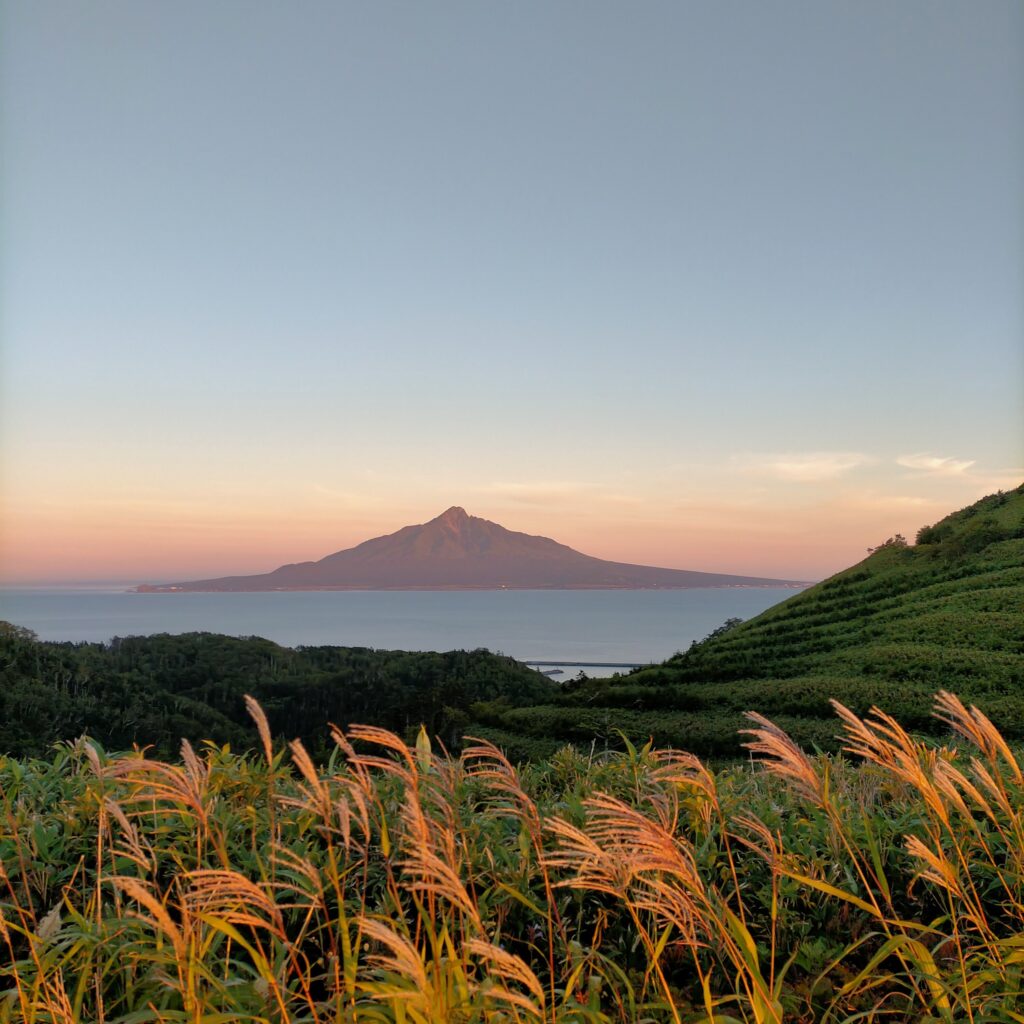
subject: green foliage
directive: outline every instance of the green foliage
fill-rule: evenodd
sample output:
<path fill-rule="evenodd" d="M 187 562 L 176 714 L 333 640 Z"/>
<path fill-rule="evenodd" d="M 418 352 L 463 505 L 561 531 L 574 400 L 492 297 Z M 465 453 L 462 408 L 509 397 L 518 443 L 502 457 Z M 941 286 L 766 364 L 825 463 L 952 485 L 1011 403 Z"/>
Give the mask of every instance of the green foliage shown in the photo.
<path fill-rule="evenodd" d="M 869 548 L 868 551 L 870 553 L 882 550 L 887 548 L 894 549 L 900 549 L 908 547 L 906 539 L 902 534 L 897 533 L 887 539 L 878 546 L 873 548 Z"/>
<path fill-rule="evenodd" d="M 406 735 L 423 725 L 448 745 L 457 745 L 468 722 L 467 710 L 474 702 L 502 699 L 513 703 L 546 699 L 556 687 L 546 677 L 508 658 L 484 651 L 424 653 L 333 647 L 285 648 L 261 638 L 235 638 L 204 633 L 117 638 L 106 644 L 40 644 L 29 631 L 10 626 L 0 632 L 0 751 L 22 756 L 42 754 L 58 741 L 89 735 L 112 749 L 151 744 L 160 753 L 176 751 L 182 738 L 195 742 L 206 739 L 244 749 L 253 743 L 242 695 L 250 692 L 264 705 L 274 733 L 285 738 L 302 738 L 317 754 L 323 750 L 323 721 L 342 725 L 366 720 Z"/>
<path fill-rule="evenodd" d="M 729 617 L 722 624 L 714 629 L 701 640 L 696 640 L 691 643 L 691 650 L 701 644 L 706 643 L 719 637 L 742 624 L 744 620 L 738 617 Z"/>
<path fill-rule="evenodd" d="M 170 763 L 136 753 L 113 755 L 83 741 L 61 746 L 45 759 L 0 758 L 0 1024 L 260 1021 L 507 1024 L 680 1024 L 699 1021 L 780 1024 L 1011 1022 L 1024 1018 L 1021 953 L 1024 930 L 1024 775 L 1014 753 L 980 714 L 941 694 L 937 708 L 963 751 L 917 743 L 881 716 L 830 722 L 856 757 L 804 755 L 774 723 L 758 720 L 750 745 L 763 762 L 713 772 L 688 754 L 624 742 L 621 754 L 565 747 L 518 771 L 493 746 L 476 743 L 456 758 L 437 754 L 424 732 L 411 745 L 382 730 L 356 726 L 335 735 L 330 755 L 318 769 L 300 744 L 273 746 L 258 707 L 252 708 L 265 746 L 259 758 L 207 745 Z"/>
<path fill-rule="evenodd" d="M 820 724 L 829 718 L 828 697 L 835 697 L 858 712 L 884 705 L 912 728 L 938 736 L 944 727 L 930 716 L 931 693 L 941 687 L 976 699 L 1010 737 L 1024 737 L 1024 487 L 993 495 L 921 531 L 916 548 L 897 535 L 877 548 L 865 561 L 743 623 L 729 623 L 663 664 L 639 669 L 627 675 L 569 685 L 542 706 L 491 710 L 487 726 L 521 737 L 615 747 L 619 729 L 637 744 L 649 738 L 715 758 L 741 756 L 736 736 L 744 710 L 785 717 L 795 739 L 833 751 L 837 741 Z"/>

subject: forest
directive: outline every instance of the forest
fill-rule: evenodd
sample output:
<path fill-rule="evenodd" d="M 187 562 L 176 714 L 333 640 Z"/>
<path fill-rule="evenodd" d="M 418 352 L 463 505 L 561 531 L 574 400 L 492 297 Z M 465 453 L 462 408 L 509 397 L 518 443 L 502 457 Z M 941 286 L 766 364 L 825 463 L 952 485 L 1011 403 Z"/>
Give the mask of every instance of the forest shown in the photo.
<path fill-rule="evenodd" d="M 205 633 L 116 638 L 105 644 L 39 642 L 29 630 L 4 623 L 0 633 L 0 752 L 21 756 L 44 754 L 55 742 L 87 735 L 104 748 L 126 750 L 137 744 L 165 755 L 176 753 L 182 739 L 213 742 L 244 751 L 256 741 L 244 704 L 245 693 L 261 701 L 277 737 L 302 739 L 313 753 L 322 753 L 328 740 L 323 728 L 328 721 L 340 726 L 367 722 L 414 736 L 421 726 L 445 744 L 457 745 L 469 720 L 469 709 L 478 702 L 528 703 L 548 699 L 557 687 L 545 676 L 506 657 L 485 651 L 409 652 L 336 647 L 285 648 L 263 638 L 237 638 Z"/>

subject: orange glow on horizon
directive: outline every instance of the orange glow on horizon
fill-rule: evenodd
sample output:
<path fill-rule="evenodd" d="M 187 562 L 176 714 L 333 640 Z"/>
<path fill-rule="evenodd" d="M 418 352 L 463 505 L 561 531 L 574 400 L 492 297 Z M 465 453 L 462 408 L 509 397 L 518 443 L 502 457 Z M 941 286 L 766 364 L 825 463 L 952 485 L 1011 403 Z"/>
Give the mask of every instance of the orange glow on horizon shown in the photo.
<path fill-rule="evenodd" d="M 157 582 L 262 573 L 291 562 L 314 561 L 361 542 L 434 517 L 442 507 L 425 512 L 408 509 L 344 515 L 298 506 L 281 509 L 249 506 L 244 509 L 174 506 L 168 510 L 157 504 L 119 517 L 112 506 L 83 512 L 52 506 L 5 516 L 0 542 L 0 580 L 8 584 L 100 581 Z M 862 559 L 868 547 L 899 531 L 911 538 L 918 528 L 952 510 L 935 502 L 899 510 L 898 517 L 891 508 L 867 509 L 833 500 L 802 509 L 720 503 L 660 512 L 653 503 L 610 514 L 608 509 L 533 508 L 507 503 L 464 502 L 467 511 L 516 531 L 547 536 L 584 553 L 607 560 L 684 569 L 805 580 L 821 579 Z"/>

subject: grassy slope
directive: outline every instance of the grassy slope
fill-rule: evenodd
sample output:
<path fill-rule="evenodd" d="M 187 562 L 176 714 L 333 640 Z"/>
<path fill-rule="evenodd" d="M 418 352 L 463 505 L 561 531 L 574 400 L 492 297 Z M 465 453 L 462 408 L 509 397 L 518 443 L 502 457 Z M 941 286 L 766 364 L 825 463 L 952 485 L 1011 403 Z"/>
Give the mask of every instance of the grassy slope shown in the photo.
<path fill-rule="evenodd" d="M 863 712 L 874 703 L 894 713 L 909 727 L 927 731 L 939 728 L 930 715 L 931 695 L 946 688 L 979 703 L 1009 736 L 1024 738 L 1024 485 L 1011 493 L 990 496 L 922 531 L 916 546 L 884 545 L 859 564 L 799 594 L 746 623 L 661 664 L 607 681 L 593 681 L 563 694 L 552 704 L 504 711 L 493 707 L 477 708 L 485 733 L 520 755 L 544 755 L 560 742 L 615 744 L 620 729 L 636 741 L 648 738 L 711 756 L 735 754 L 743 710 L 754 709 L 773 717 L 802 741 L 835 747 L 829 697 Z"/>

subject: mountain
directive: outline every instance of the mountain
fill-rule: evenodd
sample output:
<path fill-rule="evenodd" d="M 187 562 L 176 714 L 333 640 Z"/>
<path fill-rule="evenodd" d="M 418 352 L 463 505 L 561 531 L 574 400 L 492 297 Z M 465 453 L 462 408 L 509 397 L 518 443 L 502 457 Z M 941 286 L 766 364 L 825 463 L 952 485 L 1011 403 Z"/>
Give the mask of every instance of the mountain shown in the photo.
<path fill-rule="evenodd" d="M 545 756 L 566 742 L 617 744 L 619 729 L 633 741 L 678 746 L 706 756 L 739 756 L 744 711 L 755 710 L 773 719 L 802 743 L 835 750 L 837 725 L 828 699 L 835 698 L 861 714 L 876 704 L 916 731 L 942 735 L 946 727 L 931 715 L 933 694 L 943 688 L 977 704 L 1007 736 L 1024 741 L 1024 484 L 1011 492 L 993 494 L 919 531 L 914 545 L 897 536 L 883 543 L 858 564 L 774 606 L 745 623 L 724 629 L 665 662 L 616 678 L 569 685 L 553 702 L 515 710 L 492 709 L 486 721 L 492 732 L 476 731 L 501 743 L 518 756 Z"/>
<path fill-rule="evenodd" d="M 284 565 L 270 573 L 137 587 L 139 592 L 355 589 L 640 589 L 728 587 L 803 586 L 796 581 L 679 570 L 607 561 L 586 555 L 548 538 L 511 531 L 493 522 L 468 514 L 460 507 L 453 507 L 423 525 L 414 525 L 330 555 L 318 561 Z"/>

